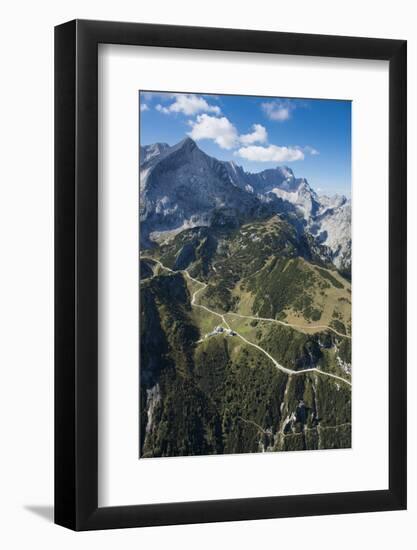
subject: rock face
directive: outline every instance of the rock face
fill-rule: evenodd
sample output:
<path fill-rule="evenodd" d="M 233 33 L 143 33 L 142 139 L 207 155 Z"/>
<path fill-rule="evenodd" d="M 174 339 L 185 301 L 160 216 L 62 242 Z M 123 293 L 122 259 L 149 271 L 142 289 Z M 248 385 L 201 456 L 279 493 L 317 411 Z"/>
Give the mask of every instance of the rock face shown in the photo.
<path fill-rule="evenodd" d="M 320 243 L 329 247 L 332 251 L 333 261 L 337 268 L 343 271 L 350 271 L 351 265 L 351 202 L 344 197 L 339 197 L 339 200 L 335 201 L 331 206 L 322 208 L 318 215 L 311 225 L 311 233 L 317 238 Z"/>
<path fill-rule="evenodd" d="M 140 212 L 141 246 L 148 247 L 167 232 L 178 232 L 191 227 L 219 225 L 239 225 L 247 220 L 260 218 L 277 213 L 284 215 L 300 231 L 306 231 L 315 237 L 317 242 L 329 248 L 334 264 L 341 270 L 349 272 L 351 261 L 351 202 L 343 196 L 330 197 L 317 195 L 305 178 L 296 178 L 289 167 L 278 167 L 257 173 L 245 172 L 242 167 L 233 162 L 220 161 L 205 154 L 189 137 L 171 147 L 165 143 L 157 143 L 140 148 Z"/>
<path fill-rule="evenodd" d="M 140 164 L 147 162 L 153 158 L 153 157 L 157 156 L 162 153 L 171 147 L 166 143 L 156 143 L 149 145 L 140 147 Z"/>
<path fill-rule="evenodd" d="M 274 212 L 271 206 L 258 198 L 255 194 L 248 192 L 231 182 L 225 163 L 212 158 L 201 151 L 191 139 L 187 138 L 175 146 L 167 148 L 162 147 L 159 154 L 152 154 L 147 150 L 144 155 L 145 160 L 141 166 L 140 175 L 140 206 L 141 242 L 145 247 L 161 232 L 184 229 L 199 226 L 230 223 L 238 225 L 245 219 L 261 217 Z"/>

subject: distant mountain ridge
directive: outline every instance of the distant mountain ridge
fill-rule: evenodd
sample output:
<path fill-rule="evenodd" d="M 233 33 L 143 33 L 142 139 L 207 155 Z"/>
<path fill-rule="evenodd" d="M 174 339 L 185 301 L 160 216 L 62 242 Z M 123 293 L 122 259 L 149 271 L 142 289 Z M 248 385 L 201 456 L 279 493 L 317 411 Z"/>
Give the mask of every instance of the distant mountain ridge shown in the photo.
<path fill-rule="evenodd" d="M 201 151 L 192 139 L 186 138 L 174 146 L 162 142 L 140 147 L 140 204 L 141 246 L 148 247 L 163 234 L 170 231 L 178 232 L 191 227 L 230 224 L 237 226 L 248 220 L 266 217 L 275 214 L 283 215 L 298 228 L 308 232 L 322 245 L 328 247 L 334 264 L 343 271 L 350 272 L 351 258 L 351 201 L 343 196 L 319 196 L 310 186 L 305 178 L 296 178 L 292 170 L 286 166 L 267 169 L 257 173 L 247 172 L 233 161 L 220 161 Z"/>

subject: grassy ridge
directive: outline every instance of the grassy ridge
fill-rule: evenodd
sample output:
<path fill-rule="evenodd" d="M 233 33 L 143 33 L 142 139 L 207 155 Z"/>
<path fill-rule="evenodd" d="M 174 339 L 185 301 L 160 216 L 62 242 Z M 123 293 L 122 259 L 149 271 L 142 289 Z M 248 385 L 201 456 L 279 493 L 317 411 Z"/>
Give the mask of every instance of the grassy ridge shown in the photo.
<path fill-rule="evenodd" d="M 225 227 L 221 229 L 197 228 L 184 231 L 159 248 L 158 254 L 163 264 L 174 269 L 187 269 L 191 275 L 210 284 L 204 293 L 204 302 L 208 307 L 223 312 L 232 311 L 280 319 L 294 324 L 311 323 L 330 325 L 335 318 L 342 334 L 350 333 L 350 312 L 351 306 L 350 283 L 338 274 L 331 265 L 322 259 L 321 252 L 307 235 L 298 235 L 294 228 L 276 215 L 268 220 L 247 224 L 238 229 Z"/>

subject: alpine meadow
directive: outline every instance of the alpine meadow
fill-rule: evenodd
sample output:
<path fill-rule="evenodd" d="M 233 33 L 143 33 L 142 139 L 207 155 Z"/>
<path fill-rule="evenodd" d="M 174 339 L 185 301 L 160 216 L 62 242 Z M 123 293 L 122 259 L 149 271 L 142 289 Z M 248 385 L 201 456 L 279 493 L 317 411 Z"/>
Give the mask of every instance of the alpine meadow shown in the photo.
<path fill-rule="evenodd" d="M 140 353 L 139 422 L 140 458 L 351 448 L 351 332 L 351 101 L 139 91 L 139 217 Z"/>

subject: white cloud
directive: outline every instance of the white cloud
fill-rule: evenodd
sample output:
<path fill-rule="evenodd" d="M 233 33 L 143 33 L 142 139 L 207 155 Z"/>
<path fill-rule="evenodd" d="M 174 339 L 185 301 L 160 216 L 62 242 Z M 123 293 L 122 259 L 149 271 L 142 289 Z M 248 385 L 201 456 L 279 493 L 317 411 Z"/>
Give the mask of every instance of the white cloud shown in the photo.
<path fill-rule="evenodd" d="M 248 145 L 255 143 L 266 143 L 268 138 L 266 128 L 259 124 L 252 125 L 252 132 L 248 134 L 239 135 L 235 126 L 225 117 L 216 117 L 205 114 L 197 115 L 196 121 L 189 121 L 189 125 L 193 128 L 188 134 L 191 138 L 196 140 L 207 139 L 211 139 L 217 143 L 222 149 L 231 149 L 237 147 L 241 144 Z"/>
<path fill-rule="evenodd" d="M 244 145 L 249 145 L 256 142 L 261 143 L 266 143 L 268 139 L 267 131 L 266 131 L 265 127 L 259 124 L 254 124 L 252 127 L 253 131 L 252 133 L 241 135 L 238 140 Z"/>
<path fill-rule="evenodd" d="M 220 115 L 221 111 L 219 107 L 214 105 L 209 105 L 207 101 L 203 97 L 192 94 L 176 94 L 174 102 L 167 106 L 159 104 L 156 105 L 156 110 L 165 114 L 176 113 L 182 113 L 188 116 L 191 116 L 203 112 L 208 112 L 213 113 L 216 115 Z"/>
<path fill-rule="evenodd" d="M 276 101 L 266 102 L 261 105 L 263 110 L 269 119 L 282 122 L 288 120 L 291 116 L 292 111 L 296 108 L 294 103 L 293 103 L 288 100 L 274 100 Z"/>
<path fill-rule="evenodd" d="M 313 156 L 316 156 L 320 154 L 318 150 L 310 146 L 306 146 L 305 148 L 304 146 L 304 151 L 309 154 Z"/>
<path fill-rule="evenodd" d="M 291 162 L 304 159 L 304 154 L 301 148 L 271 145 L 266 147 L 251 145 L 252 146 L 243 147 L 234 153 L 242 158 L 252 161 L 265 162 Z"/>
<path fill-rule="evenodd" d="M 149 109 L 148 105 L 144 103 L 141 103 L 140 106 L 140 111 L 143 112 L 148 111 Z"/>
<path fill-rule="evenodd" d="M 251 133 L 239 135 L 236 127 L 229 119 L 224 116 L 212 116 L 206 113 L 197 114 L 196 120 L 189 120 L 188 124 L 191 128 L 187 135 L 197 141 L 205 139 L 213 140 L 220 148 L 229 150 L 234 149 L 239 149 L 233 153 L 242 158 L 253 161 L 264 162 L 291 162 L 305 159 L 305 154 L 316 155 L 320 154 L 317 150 L 309 146 L 304 147 L 296 146 L 285 146 L 267 145 L 268 141 L 268 134 L 266 128 L 260 124 L 253 124 Z M 158 104 L 156 107 L 160 112 L 172 112 L 174 103 L 168 108 Z M 205 100 L 196 96 L 197 99 Z M 263 146 L 253 144 L 264 144 Z"/>
<path fill-rule="evenodd" d="M 225 117 L 215 117 L 205 114 L 197 115 L 196 121 L 188 121 L 192 129 L 188 134 L 193 140 L 209 139 L 214 140 L 222 149 L 231 149 L 235 147 L 239 144 L 239 137 L 235 126 Z"/>

